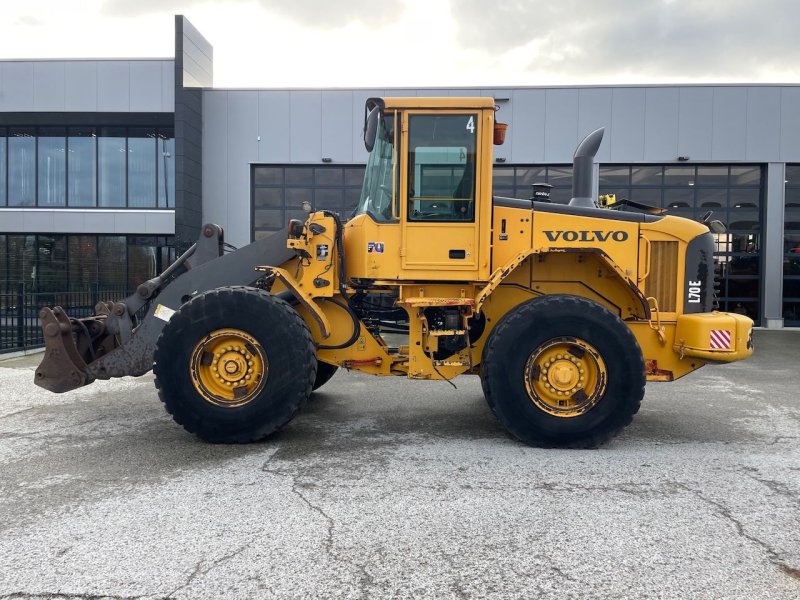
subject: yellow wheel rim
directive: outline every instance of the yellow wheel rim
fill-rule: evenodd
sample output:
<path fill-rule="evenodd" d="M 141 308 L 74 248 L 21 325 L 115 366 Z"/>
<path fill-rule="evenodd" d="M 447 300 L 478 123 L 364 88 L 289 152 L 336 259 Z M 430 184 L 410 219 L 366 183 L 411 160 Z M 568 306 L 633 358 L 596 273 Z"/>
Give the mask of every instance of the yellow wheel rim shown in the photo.
<path fill-rule="evenodd" d="M 526 389 L 531 400 L 538 408 L 551 415 L 567 418 L 579 416 L 585 413 L 595 406 L 604 393 L 607 382 L 607 372 L 605 364 L 599 352 L 590 344 L 579 338 L 562 337 L 549 340 L 534 350 L 527 360 L 524 376 Z"/>
<path fill-rule="evenodd" d="M 261 346 L 252 336 L 238 329 L 222 329 L 211 332 L 194 346 L 190 363 L 191 378 L 198 393 L 209 403 L 226 408 L 234 408 L 242 406 L 253 400 L 263 388 L 266 382 L 268 373 L 268 364 L 265 352 Z"/>

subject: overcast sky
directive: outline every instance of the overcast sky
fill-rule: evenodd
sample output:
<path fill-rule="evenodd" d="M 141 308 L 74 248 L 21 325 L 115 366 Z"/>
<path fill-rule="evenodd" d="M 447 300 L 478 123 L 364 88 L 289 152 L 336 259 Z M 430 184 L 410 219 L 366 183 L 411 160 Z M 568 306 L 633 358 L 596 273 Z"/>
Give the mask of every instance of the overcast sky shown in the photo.
<path fill-rule="evenodd" d="M 215 87 L 424 87 L 685 82 L 741 82 L 800 83 L 800 0 L 226 0 L 2 0 L 0 27 L 0 58 L 172 57 L 174 14 L 185 14 L 214 47 Z"/>

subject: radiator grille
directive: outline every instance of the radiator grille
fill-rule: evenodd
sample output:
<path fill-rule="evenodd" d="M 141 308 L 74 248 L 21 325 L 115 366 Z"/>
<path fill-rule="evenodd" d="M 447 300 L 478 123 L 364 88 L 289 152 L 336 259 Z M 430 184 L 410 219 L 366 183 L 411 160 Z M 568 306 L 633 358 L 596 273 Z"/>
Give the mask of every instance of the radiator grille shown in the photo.
<path fill-rule="evenodd" d="M 655 297 L 658 302 L 659 310 L 666 312 L 674 312 L 676 308 L 678 282 L 677 278 L 678 266 L 678 241 L 652 241 L 651 246 L 650 271 L 646 283 L 646 293 L 648 297 Z"/>

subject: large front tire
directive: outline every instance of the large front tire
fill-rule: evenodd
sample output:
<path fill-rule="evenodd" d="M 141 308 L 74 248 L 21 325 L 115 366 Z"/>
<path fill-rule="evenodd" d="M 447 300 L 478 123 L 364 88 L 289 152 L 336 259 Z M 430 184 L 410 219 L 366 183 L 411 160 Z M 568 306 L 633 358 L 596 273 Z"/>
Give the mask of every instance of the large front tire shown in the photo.
<path fill-rule="evenodd" d="M 527 444 L 544 447 L 594 447 L 615 436 L 630 422 L 640 406 L 645 384 L 645 366 L 637 340 L 624 322 L 601 305 L 578 296 L 554 295 L 531 300 L 515 308 L 503 317 L 492 331 L 483 352 L 481 380 L 487 401 L 498 419 L 513 436 Z"/>
<path fill-rule="evenodd" d="M 157 343 L 154 368 L 159 396 L 174 420 L 188 431 L 213 443 L 243 443 L 256 441 L 271 434 L 290 421 L 308 398 L 316 375 L 317 362 L 312 337 L 303 319 L 283 300 L 255 288 L 234 287 L 215 289 L 195 297 L 174 314 L 162 332 Z"/>

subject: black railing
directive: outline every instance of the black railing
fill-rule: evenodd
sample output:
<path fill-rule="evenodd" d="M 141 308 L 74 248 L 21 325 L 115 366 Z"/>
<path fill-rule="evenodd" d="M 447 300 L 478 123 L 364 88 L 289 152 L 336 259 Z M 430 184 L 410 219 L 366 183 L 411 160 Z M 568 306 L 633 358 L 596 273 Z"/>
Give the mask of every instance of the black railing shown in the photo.
<path fill-rule="evenodd" d="M 62 306 L 69 317 L 75 318 L 92 316 L 95 312 L 94 307 L 100 301 L 116 301 L 124 299 L 129 293 L 125 288 L 101 287 L 95 284 L 80 290 L 62 292 L 44 291 L 26 286 L 23 282 L 8 286 L 0 285 L 0 354 L 37 348 L 44 345 L 43 337 L 38 318 L 39 309 L 46 306 Z"/>

